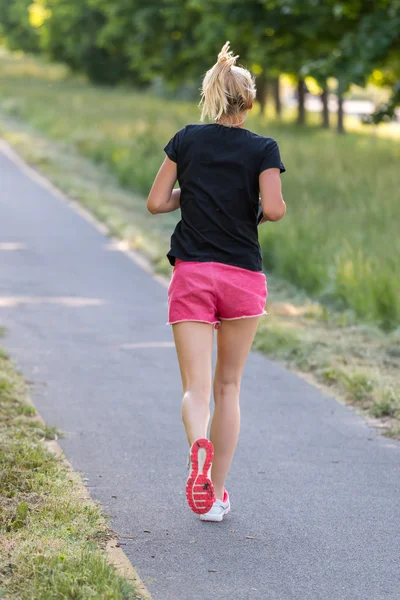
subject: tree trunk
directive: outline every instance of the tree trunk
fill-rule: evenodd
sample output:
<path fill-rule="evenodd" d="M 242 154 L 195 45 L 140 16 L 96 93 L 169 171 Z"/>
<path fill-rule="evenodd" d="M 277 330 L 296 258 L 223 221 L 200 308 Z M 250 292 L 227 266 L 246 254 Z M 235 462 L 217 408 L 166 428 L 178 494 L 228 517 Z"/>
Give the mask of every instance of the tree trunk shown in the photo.
<path fill-rule="evenodd" d="M 260 105 L 260 109 L 261 115 L 264 115 L 267 104 L 268 96 L 268 80 L 265 74 L 263 74 L 257 77 L 257 99 Z"/>
<path fill-rule="evenodd" d="M 300 78 L 299 77 L 297 89 L 298 101 L 298 111 L 297 124 L 301 125 L 305 125 L 305 84 L 304 79 Z"/>
<path fill-rule="evenodd" d="M 282 108 L 280 92 L 280 78 L 278 75 L 275 79 L 274 77 L 273 86 L 273 92 L 274 98 L 275 112 L 277 119 L 280 119 L 281 117 Z"/>
<path fill-rule="evenodd" d="M 321 97 L 322 107 L 322 127 L 328 129 L 329 129 L 330 125 L 329 113 L 328 100 L 328 89 L 326 85 L 325 85 L 322 92 L 320 96 Z"/>
<path fill-rule="evenodd" d="M 345 133 L 344 124 L 344 118 L 343 101 L 343 97 L 342 93 L 338 90 L 337 97 L 338 101 L 337 118 L 337 131 L 340 135 Z"/>

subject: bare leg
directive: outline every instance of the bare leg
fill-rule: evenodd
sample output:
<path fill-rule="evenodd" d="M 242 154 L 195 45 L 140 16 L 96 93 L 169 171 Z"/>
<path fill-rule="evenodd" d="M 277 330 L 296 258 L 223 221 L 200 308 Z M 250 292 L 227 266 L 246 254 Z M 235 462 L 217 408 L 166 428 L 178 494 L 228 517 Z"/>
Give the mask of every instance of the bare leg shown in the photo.
<path fill-rule="evenodd" d="M 214 394 L 215 408 L 211 426 L 211 433 L 210 437 L 215 449 L 215 453 L 212 471 L 212 479 L 214 486 L 216 498 L 223 499 L 226 478 L 231 464 L 238 440 L 240 425 L 240 411 L 239 400 L 240 386 L 243 369 L 255 335 L 260 317 L 227 321 L 223 321 L 217 336 L 218 354 L 214 380 Z"/>
<path fill-rule="evenodd" d="M 183 322 L 173 325 L 173 331 L 181 374 L 183 390 L 182 417 L 188 440 L 191 446 L 196 439 L 206 437 L 210 414 L 210 403 L 212 372 L 211 362 L 213 337 L 214 330 L 212 325 L 195 322 Z"/>

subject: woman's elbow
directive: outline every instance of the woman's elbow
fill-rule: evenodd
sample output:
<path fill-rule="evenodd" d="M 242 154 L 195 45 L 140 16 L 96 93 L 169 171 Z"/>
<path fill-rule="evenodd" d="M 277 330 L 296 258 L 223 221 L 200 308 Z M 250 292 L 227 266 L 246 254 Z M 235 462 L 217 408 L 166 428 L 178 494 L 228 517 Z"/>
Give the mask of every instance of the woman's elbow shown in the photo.
<path fill-rule="evenodd" d="M 146 206 L 147 206 L 147 210 L 153 215 L 157 214 L 158 212 L 158 208 L 156 204 L 149 198 L 148 198 Z"/>
<path fill-rule="evenodd" d="M 280 203 L 275 207 L 270 209 L 267 214 L 264 214 L 264 216 L 268 221 L 272 221 L 275 222 L 280 220 L 285 216 L 286 210 L 286 205 L 283 199 L 284 198 L 282 198 Z"/>

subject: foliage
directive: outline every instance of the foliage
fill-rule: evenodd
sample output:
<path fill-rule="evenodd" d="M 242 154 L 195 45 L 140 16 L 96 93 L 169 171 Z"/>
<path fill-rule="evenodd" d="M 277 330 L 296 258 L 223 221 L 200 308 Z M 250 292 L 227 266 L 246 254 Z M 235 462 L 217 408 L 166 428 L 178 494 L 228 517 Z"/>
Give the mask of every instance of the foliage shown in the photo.
<path fill-rule="evenodd" d="M 399 42 L 400 20 L 400 0 L 249 0 L 237 3 L 232 0 L 150 0 L 144 3 L 139 0 L 32 0 L 3 0 L 1 11 L 3 32 L 10 47 L 36 51 L 39 47 L 53 59 L 65 62 L 73 69 L 87 74 L 92 81 L 111 85 L 121 81 L 143 86 L 160 77 L 170 86 L 185 85 L 190 88 L 198 87 L 199 77 L 211 64 L 224 41 L 228 38 L 241 59 L 258 76 L 260 89 L 265 88 L 266 78 L 285 73 L 301 78 L 311 74 L 324 88 L 327 77 L 337 77 L 341 93 L 352 83 L 363 85 L 377 66 L 385 75 L 385 82 L 393 87 L 399 77 L 400 64 L 396 50 Z M 394 107 L 398 96 L 394 94 L 392 100 Z M 390 108 L 386 113 L 386 119 L 391 113 Z"/>
<path fill-rule="evenodd" d="M 39 50 L 39 38 L 37 30 L 33 27 L 30 21 L 29 7 L 33 4 L 31 0 L 1 0 L 0 5 L 0 42 L 2 38 L 7 44 L 10 49 L 15 50 L 21 50 L 29 52 L 35 52 Z"/>
<path fill-rule="evenodd" d="M 388 102 L 383 104 L 379 105 L 373 114 L 364 118 L 363 122 L 367 124 L 377 124 L 390 121 L 395 117 L 395 113 L 396 107 L 400 105 L 400 79 L 393 87 L 392 95 Z"/>
<path fill-rule="evenodd" d="M 359 85 L 364 85 L 368 77 L 374 68 L 381 66 L 392 67 L 392 77 L 400 77 L 400 61 L 396 66 L 397 73 L 393 73 L 395 66 L 392 57 L 398 47 L 400 40 L 400 0 L 381 0 L 377 2 L 373 2 L 369 11 L 363 6 L 358 27 L 345 35 L 340 44 L 340 53 L 337 60 L 345 84 L 355 83 Z"/>
<path fill-rule="evenodd" d="M 46 7 L 50 18 L 45 19 L 40 28 L 41 47 L 52 59 L 63 62 L 76 71 L 84 71 L 92 81 L 109 84 L 115 84 L 126 76 L 127 70 L 127 59 L 116 48 L 108 49 L 98 44 L 98 36 L 105 23 L 104 16 L 98 11 L 92 8 L 89 3 L 78 0 L 46 0 Z"/>

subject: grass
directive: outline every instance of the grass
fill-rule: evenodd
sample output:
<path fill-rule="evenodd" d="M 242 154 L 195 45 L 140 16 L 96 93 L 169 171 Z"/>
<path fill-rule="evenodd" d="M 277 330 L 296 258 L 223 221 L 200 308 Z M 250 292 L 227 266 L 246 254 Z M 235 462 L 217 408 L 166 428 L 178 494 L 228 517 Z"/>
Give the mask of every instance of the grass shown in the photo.
<path fill-rule="evenodd" d="M 55 431 L 45 426 L 37 416 L 34 408 L 27 400 L 27 390 L 23 380 L 4 351 L 0 348 L 0 597 L 18 600 L 83 600 L 92 599 L 127 600 L 141 597 L 131 583 L 119 576 L 107 560 L 105 545 L 110 536 L 106 521 L 99 507 L 92 502 L 81 498 L 82 484 L 77 475 L 72 472 L 45 447 L 44 440 L 54 439 Z"/>
<path fill-rule="evenodd" d="M 283 179 L 288 215 L 280 224 L 269 224 L 260 229 L 265 269 L 287 279 L 331 308 L 352 310 L 366 322 L 376 323 L 385 330 L 395 329 L 400 323 L 400 239 L 397 233 L 397 224 L 400 219 L 400 202 L 397 175 L 400 147 L 392 140 L 373 135 L 349 134 L 343 137 L 321 130 L 315 126 L 299 128 L 285 122 L 280 125 L 255 115 L 248 124 L 253 130 L 277 138 L 288 170 Z M 195 104 L 169 101 L 121 88 L 98 88 L 68 74 L 67 69 L 22 56 L 3 54 L 0 58 L 0 113 L 8 118 L 23 120 L 52 140 L 61 143 L 81 156 L 91 159 L 106 168 L 123 188 L 146 194 L 163 157 L 162 147 L 181 126 L 198 120 L 198 110 Z M 149 228 L 142 199 L 132 194 L 121 199 L 118 208 L 123 216 L 121 223 L 113 208 L 99 201 L 95 209 L 96 215 L 119 229 L 130 225 L 136 245 L 145 244 L 142 232 L 147 230 L 157 237 L 166 238 L 176 221 L 176 214 L 154 219 Z"/>
<path fill-rule="evenodd" d="M 71 198 L 77 200 L 101 221 L 106 223 L 111 235 L 126 240 L 130 247 L 143 251 L 156 265 L 160 264 L 159 269 L 167 274 L 170 272 L 165 255 L 166 240 L 173 227 L 163 219 L 154 219 L 146 209 L 144 198 L 138 194 L 130 192 L 121 188 L 115 175 L 102 167 L 83 157 L 64 143 L 51 140 L 26 124 L 14 118 L 4 118 L 0 113 L 0 135 L 10 143 L 30 164 L 34 165 Z"/>
<path fill-rule="evenodd" d="M 376 327 L 363 325 L 357 322 L 352 314 L 327 313 L 324 307 L 299 299 L 293 303 L 278 301 L 268 307 L 274 319 L 267 318 L 261 323 L 255 341 L 255 348 L 275 359 L 279 359 L 311 382 L 320 386 L 325 392 L 334 393 L 336 397 L 353 406 L 361 413 L 372 418 L 373 424 L 382 429 L 385 435 L 400 439 L 400 331 L 388 334 Z"/>
<path fill-rule="evenodd" d="M 108 96 L 119 109 L 110 112 L 109 130 L 115 144 L 122 134 L 110 126 L 121 121 L 121 131 L 132 120 L 146 120 L 146 110 L 153 111 L 152 120 L 146 121 L 148 128 L 163 127 L 160 136 L 165 141 L 172 131 L 198 115 L 192 105 L 180 104 L 172 110 L 182 111 L 177 122 L 175 113 L 171 116 L 172 124 L 160 118 L 161 100 L 148 98 L 143 109 L 143 97 L 126 90 L 98 90 L 75 78 L 69 79 L 65 70 L 58 66 L 46 66 L 26 58 L 8 58 L 0 62 L 0 78 L 8 82 L 8 91 L 0 101 L 0 132 L 28 162 L 35 165 L 72 198 L 76 199 L 107 225 L 112 235 L 122 238 L 131 246 L 145 252 L 156 263 L 156 269 L 168 275 L 171 271 L 164 257 L 169 236 L 175 223 L 175 215 L 152 216 L 146 211 L 144 197 L 131 189 L 136 181 L 122 188 L 117 164 L 91 161 L 89 151 L 82 155 L 82 148 L 72 141 L 75 119 L 81 119 L 81 136 L 95 130 L 96 117 L 100 134 L 106 127 L 102 104 Z M 315 242 L 313 227 L 322 225 L 307 215 L 312 199 L 303 197 L 304 213 L 295 224 L 291 213 L 302 208 L 294 191 L 288 192 L 304 176 L 291 168 L 294 180 L 285 177 L 285 195 L 289 205 L 289 213 L 282 223 L 263 226 L 265 262 L 268 266 L 268 284 L 271 301 L 268 308 L 271 316 L 263 321 L 256 339 L 255 348 L 301 373 L 306 377 L 373 418 L 387 436 L 400 437 L 400 334 L 398 329 L 385 332 L 379 327 L 384 321 L 376 316 L 362 322 L 350 301 L 341 301 L 334 291 L 332 282 L 321 292 L 319 301 L 305 291 L 283 279 L 281 275 L 286 273 L 297 284 L 296 272 L 311 280 L 315 269 L 325 271 L 320 261 L 325 240 L 303 260 L 301 253 L 308 242 L 307 235 Z M 87 114 L 87 120 L 78 115 L 68 117 L 68 126 L 64 123 L 57 125 L 57 118 L 61 119 L 64 109 L 52 107 L 53 115 L 44 126 L 45 112 L 38 105 L 37 96 L 45 100 L 48 86 L 55 81 L 71 102 L 81 97 L 81 103 L 97 100 L 95 118 Z M 287 135 L 287 142 L 303 139 L 309 151 L 314 142 L 324 139 L 335 147 L 341 144 L 351 147 L 380 144 L 380 140 L 363 135 L 340 138 L 311 129 L 294 133 L 293 127 L 282 126 L 276 136 L 280 139 Z M 22 101 L 16 90 L 21 76 L 26 77 L 25 84 L 31 88 L 26 97 L 36 97 L 33 107 L 25 107 L 23 115 L 14 108 Z M 293 232 L 309 219 L 310 232 L 306 231 L 296 247 Z M 339 231 L 326 225 L 326 244 L 332 244 Z M 158 142 L 153 165 L 150 170 L 156 169 L 163 156 Z M 385 151 L 390 158 L 395 151 L 392 140 L 384 140 Z M 390 238 L 394 223 L 390 223 L 387 234 L 393 249 L 397 242 Z M 337 259 L 332 253 L 329 272 L 333 275 Z M 138 148 L 133 162 L 140 162 L 142 149 Z M 314 199 L 320 196 L 314 184 L 310 182 Z M 58 93 L 50 97 L 56 102 L 65 102 Z M 348 215 L 343 215 L 343 227 L 349 229 Z M 306 188 L 300 183 L 299 194 L 306 194 Z M 339 251 L 349 247 L 336 241 Z M 172 106 L 166 102 L 161 117 Z M 382 302 L 391 302 L 389 294 L 382 297 Z M 393 271 L 393 286 L 397 285 L 395 274 L 397 266 Z M 286 255 L 287 264 L 277 268 Z M 389 245 L 382 243 L 383 250 L 389 252 Z M 364 147 L 370 159 L 373 151 Z M 147 169 L 149 163 L 141 162 L 143 169 Z M 357 221 L 350 223 L 356 231 Z M 336 160 L 330 148 L 330 159 Z M 268 256 L 265 252 L 266 244 L 269 248 Z M 280 253 L 275 249 L 280 243 Z M 332 202 L 332 211 L 337 210 Z"/>

